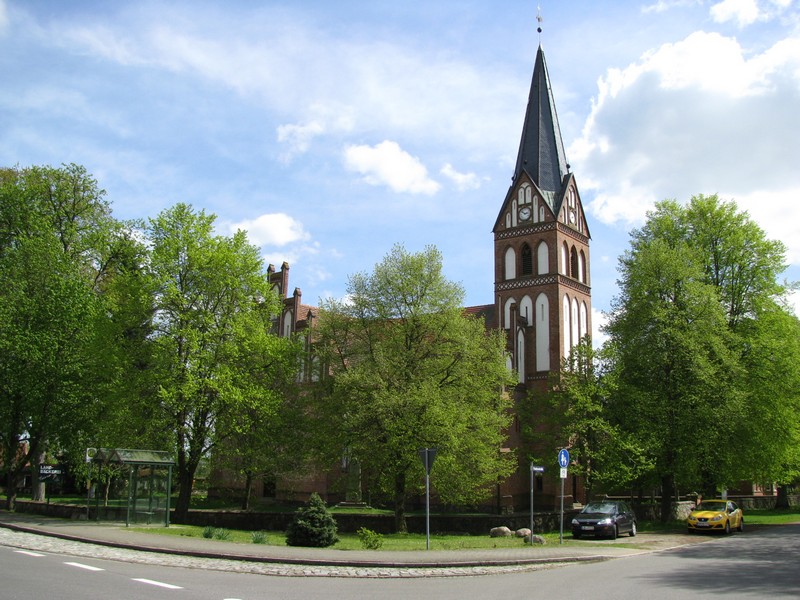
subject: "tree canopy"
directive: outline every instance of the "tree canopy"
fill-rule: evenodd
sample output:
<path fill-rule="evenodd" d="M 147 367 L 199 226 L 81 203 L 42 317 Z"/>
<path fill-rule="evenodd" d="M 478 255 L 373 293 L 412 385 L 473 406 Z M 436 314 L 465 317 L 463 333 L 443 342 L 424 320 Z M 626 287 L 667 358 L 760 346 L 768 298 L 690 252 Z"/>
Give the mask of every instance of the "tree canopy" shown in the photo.
<path fill-rule="evenodd" d="M 388 492 L 393 497 L 397 529 L 405 531 L 405 506 L 410 492 L 417 491 L 425 475 L 417 452 L 422 448 L 436 447 L 439 453 L 433 468 L 436 491 L 443 501 L 467 503 L 485 495 L 488 485 L 507 475 L 512 468 L 511 457 L 498 452 L 503 443 L 503 432 L 510 421 L 509 400 L 502 390 L 512 379 L 505 362 L 503 332 L 487 331 L 482 321 L 463 314 L 461 287 L 443 277 L 441 253 L 432 246 L 419 253 L 410 253 L 397 244 L 370 274 L 361 273 L 349 277 L 346 301 L 327 300 L 321 310 L 316 348 L 332 376 L 331 393 L 320 402 L 319 413 L 336 453 L 346 451 L 358 461 L 377 491 Z"/>
<path fill-rule="evenodd" d="M 796 415 L 785 423 L 786 436 L 763 443 L 776 418 L 793 411 L 797 416 L 798 389 L 796 343 L 797 319 L 785 306 L 787 287 L 777 279 L 785 268 L 782 243 L 768 240 L 760 228 L 731 202 L 722 202 L 715 196 L 696 196 L 684 207 L 673 201 L 659 202 L 642 229 L 632 232 L 631 248 L 620 260 L 620 293 L 614 302 L 607 327 L 619 386 L 611 409 L 622 426 L 642 442 L 654 464 L 653 475 L 660 481 L 665 508 L 677 485 L 713 493 L 747 479 L 756 479 L 766 472 L 753 464 L 777 457 L 783 473 L 770 473 L 778 481 L 792 475 L 798 447 Z M 782 369 L 777 373 L 774 360 Z"/>

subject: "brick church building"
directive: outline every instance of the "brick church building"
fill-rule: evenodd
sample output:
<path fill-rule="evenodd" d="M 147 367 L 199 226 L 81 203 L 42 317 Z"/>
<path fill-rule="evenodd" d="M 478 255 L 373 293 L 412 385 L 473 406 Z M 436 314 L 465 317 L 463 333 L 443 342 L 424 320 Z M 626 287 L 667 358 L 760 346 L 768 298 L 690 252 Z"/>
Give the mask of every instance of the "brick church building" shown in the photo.
<path fill-rule="evenodd" d="M 507 334 L 508 366 L 518 374 L 519 382 L 513 393 L 517 401 L 532 391 L 545 392 L 550 377 L 581 338 L 591 333 L 590 236 L 575 177 L 567 162 L 543 50 L 541 46 L 537 50 L 530 90 L 512 182 L 504 198 L 498 199 L 499 213 L 493 226 L 494 244 L 494 294 L 492 304 L 464 308 L 466 312 L 484 318 L 487 327 L 504 329 Z M 276 327 L 282 336 L 305 332 L 308 346 L 319 309 L 302 303 L 301 291 L 296 288 L 289 295 L 289 265 L 285 262 L 279 270 L 270 264 L 269 273 L 274 288 L 284 299 L 284 307 Z M 519 419 L 515 418 L 509 434 L 509 447 L 519 449 L 520 464 L 515 474 L 499 485 L 492 503 L 499 510 L 525 509 L 529 506 L 530 472 L 520 431 Z M 332 473 L 290 481 L 279 481 L 257 486 L 255 493 L 285 499 L 304 499 L 312 491 L 330 490 Z M 552 448 L 552 460 L 536 483 L 537 506 L 552 507 L 560 496 L 560 479 L 556 461 L 558 448 Z M 565 502 L 583 498 L 580 481 L 570 475 L 565 488 Z M 304 370 L 304 378 L 312 383 L 319 374 L 311 352 L 309 361 Z M 331 493 L 326 499 L 334 503 L 340 499 Z M 545 456 L 549 449 L 539 449 Z"/>

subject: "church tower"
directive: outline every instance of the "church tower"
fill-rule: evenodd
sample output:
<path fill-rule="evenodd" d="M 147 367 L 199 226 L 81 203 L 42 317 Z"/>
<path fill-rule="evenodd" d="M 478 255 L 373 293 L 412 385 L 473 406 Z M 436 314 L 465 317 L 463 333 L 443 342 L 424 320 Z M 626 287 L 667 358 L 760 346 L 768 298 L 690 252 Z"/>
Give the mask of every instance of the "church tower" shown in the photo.
<path fill-rule="evenodd" d="M 508 364 L 520 377 L 513 396 L 517 402 L 531 392 L 546 392 L 552 374 L 560 369 L 563 361 L 583 337 L 591 334 L 590 236 L 575 177 L 567 162 L 543 50 L 538 46 L 528 101 L 512 183 L 503 201 L 493 229 L 495 261 L 494 312 L 497 326 L 506 331 Z M 520 424 L 520 414 L 509 432 L 509 446 L 520 449 L 518 471 L 497 488 L 498 501 L 504 511 L 527 505 L 528 473 Z M 558 498 L 560 481 L 556 467 L 557 448 L 532 448 L 536 456 L 553 457 L 542 478 L 537 479 L 537 492 L 544 502 Z M 565 491 L 565 498 L 578 499 L 583 493 L 581 480 L 572 475 Z M 537 415 L 523 415 L 523 419 L 541 422 Z"/>
<path fill-rule="evenodd" d="M 550 372 L 560 369 L 562 361 L 582 337 L 591 333 L 591 301 L 589 249 L 590 236 L 575 178 L 566 159 L 543 50 L 540 45 L 537 52 L 530 91 L 512 183 L 504 200 L 493 229 L 495 260 L 495 306 L 497 322 L 507 333 L 510 366 L 518 373 L 521 390 L 545 389 Z"/>

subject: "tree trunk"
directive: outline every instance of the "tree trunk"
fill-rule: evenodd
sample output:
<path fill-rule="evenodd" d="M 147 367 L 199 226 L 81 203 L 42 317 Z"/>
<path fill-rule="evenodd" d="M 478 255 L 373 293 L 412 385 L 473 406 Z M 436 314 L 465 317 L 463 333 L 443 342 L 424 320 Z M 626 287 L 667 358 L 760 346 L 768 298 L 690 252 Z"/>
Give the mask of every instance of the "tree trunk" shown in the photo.
<path fill-rule="evenodd" d="M 405 472 L 396 474 L 395 479 L 395 533 L 408 533 L 405 510 L 406 492 L 406 477 Z"/>
<path fill-rule="evenodd" d="M 45 482 L 40 480 L 40 465 L 44 464 L 46 457 L 46 453 L 42 451 L 35 454 L 35 458 L 31 463 L 31 473 L 32 479 L 31 488 L 33 501 L 44 501 L 46 495 Z"/>
<path fill-rule="evenodd" d="M 788 490 L 786 485 L 778 485 L 777 488 L 776 508 L 785 509 L 789 508 Z"/>
<path fill-rule="evenodd" d="M 250 506 L 250 500 L 252 492 L 253 482 L 253 473 L 247 470 L 246 474 L 244 494 L 241 507 L 242 510 L 249 510 Z"/>
<path fill-rule="evenodd" d="M 7 470 L 6 509 L 11 512 L 15 511 L 16 505 L 17 493 L 19 481 L 19 473 L 11 467 Z"/>
<path fill-rule="evenodd" d="M 662 523 L 666 523 L 671 520 L 674 485 L 674 478 L 672 474 L 663 475 L 661 479 L 661 504 L 660 502 L 661 513 L 660 517 Z"/>
<path fill-rule="evenodd" d="M 191 469 L 187 466 L 179 470 L 178 477 L 179 491 L 174 513 L 174 521 L 177 523 L 185 523 L 188 518 L 188 513 L 190 506 L 194 475 L 195 469 Z"/>

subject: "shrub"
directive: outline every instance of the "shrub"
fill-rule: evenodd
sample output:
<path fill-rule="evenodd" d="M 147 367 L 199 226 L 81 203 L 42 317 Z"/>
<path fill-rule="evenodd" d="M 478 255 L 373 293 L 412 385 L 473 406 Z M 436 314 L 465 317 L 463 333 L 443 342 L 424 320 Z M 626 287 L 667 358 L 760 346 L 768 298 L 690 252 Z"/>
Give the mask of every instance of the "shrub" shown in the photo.
<path fill-rule="evenodd" d="M 307 505 L 297 510 L 292 521 L 286 529 L 286 544 L 292 546 L 317 547 L 328 547 L 334 545 L 338 540 L 336 523 L 325 504 L 317 493 L 312 493 Z"/>
<path fill-rule="evenodd" d="M 356 532 L 363 548 L 371 550 L 376 550 L 381 548 L 383 543 L 383 537 L 382 535 L 364 527 L 360 527 Z"/>
<path fill-rule="evenodd" d="M 251 535 L 252 543 L 257 544 L 267 544 L 267 533 L 263 531 L 254 531 Z"/>
<path fill-rule="evenodd" d="M 209 525 L 205 526 L 202 532 L 202 536 L 205 538 L 210 539 L 213 537 L 215 529 L 213 526 Z"/>
<path fill-rule="evenodd" d="M 215 539 L 222 540 L 226 540 L 230 538 L 231 534 L 229 530 L 222 528 L 214 529 L 213 536 Z"/>

